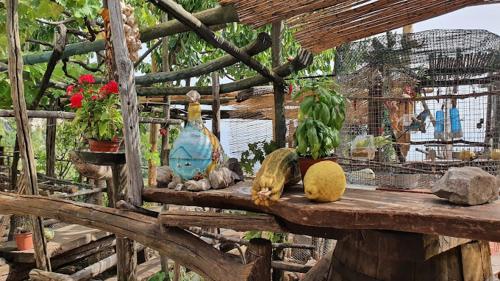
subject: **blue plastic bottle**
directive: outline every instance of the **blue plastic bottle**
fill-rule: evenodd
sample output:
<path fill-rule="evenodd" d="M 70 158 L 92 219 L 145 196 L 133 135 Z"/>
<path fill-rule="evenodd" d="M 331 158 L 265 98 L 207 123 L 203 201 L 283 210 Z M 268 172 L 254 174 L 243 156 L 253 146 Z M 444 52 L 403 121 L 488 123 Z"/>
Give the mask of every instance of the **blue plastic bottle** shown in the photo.
<path fill-rule="evenodd" d="M 454 107 L 450 109 L 451 132 L 453 138 L 461 138 L 463 134 L 462 135 L 462 130 L 460 120 L 460 116 L 458 108 Z"/>
<path fill-rule="evenodd" d="M 435 124 L 434 137 L 437 139 L 444 139 L 444 121 L 445 123 L 444 116 L 444 111 L 442 110 L 438 110 L 437 112 L 436 110 L 435 117 L 436 121 Z"/>

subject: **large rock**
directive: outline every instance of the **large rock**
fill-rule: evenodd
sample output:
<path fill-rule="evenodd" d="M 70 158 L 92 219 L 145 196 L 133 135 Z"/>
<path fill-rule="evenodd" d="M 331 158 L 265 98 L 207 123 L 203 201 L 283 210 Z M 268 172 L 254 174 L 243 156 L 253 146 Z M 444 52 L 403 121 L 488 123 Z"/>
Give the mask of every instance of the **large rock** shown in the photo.
<path fill-rule="evenodd" d="M 439 197 L 448 199 L 450 202 L 463 205 L 475 205 L 482 204 L 494 201 L 498 199 L 499 191 L 499 184 L 495 176 L 492 175 L 477 167 L 463 167 L 461 168 L 451 168 L 446 172 L 444 176 L 435 183 L 432 192 Z"/>
<path fill-rule="evenodd" d="M 165 188 L 172 182 L 174 174 L 173 173 L 172 169 L 168 166 L 161 166 L 157 168 L 157 179 L 156 177 L 157 183 L 157 187 L 160 188 Z"/>

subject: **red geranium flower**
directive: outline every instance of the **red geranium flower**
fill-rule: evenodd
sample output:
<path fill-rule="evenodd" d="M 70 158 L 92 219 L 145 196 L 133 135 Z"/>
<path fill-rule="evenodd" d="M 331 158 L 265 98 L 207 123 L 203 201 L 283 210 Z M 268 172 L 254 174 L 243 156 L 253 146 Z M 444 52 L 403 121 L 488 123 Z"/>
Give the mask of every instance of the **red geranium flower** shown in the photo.
<path fill-rule="evenodd" d="M 166 128 L 161 128 L 160 131 L 160 135 L 165 136 L 166 136 L 168 132 Z"/>
<path fill-rule="evenodd" d="M 118 84 L 116 81 L 112 80 L 111 81 L 104 85 L 100 88 L 99 92 L 105 94 L 105 95 L 112 94 L 118 94 L 119 90 Z"/>
<path fill-rule="evenodd" d="M 96 95 L 92 95 L 91 98 L 93 101 L 97 100 L 98 98 L 98 96 Z"/>
<path fill-rule="evenodd" d="M 72 84 L 70 85 L 66 88 L 66 91 L 67 95 L 71 95 L 73 92 L 75 85 Z"/>
<path fill-rule="evenodd" d="M 84 98 L 83 94 L 79 93 L 76 93 L 70 97 L 70 107 L 73 108 L 81 108 L 82 106 L 82 101 Z"/>
<path fill-rule="evenodd" d="M 95 82 L 95 79 L 93 75 L 91 74 L 84 74 L 79 77 L 78 82 L 80 84 L 91 84 Z"/>

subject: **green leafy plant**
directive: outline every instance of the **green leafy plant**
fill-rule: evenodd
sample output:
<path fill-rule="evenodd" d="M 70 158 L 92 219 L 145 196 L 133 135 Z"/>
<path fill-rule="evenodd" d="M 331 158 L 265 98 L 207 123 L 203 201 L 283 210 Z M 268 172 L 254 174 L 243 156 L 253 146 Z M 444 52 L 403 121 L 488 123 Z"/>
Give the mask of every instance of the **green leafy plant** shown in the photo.
<path fill-rule="evenodd" d="M 244 151 L 241 155 L 240 164 L 245 173 L 250 174 L 254 174 L 254 168 L 257 163 L 262 163 L 266 156 L 278 148 L 277 144 L 273 141 L 257 141 L 259 142 L 249 143 L 248 146 L 248 150 Z"/>
<path fill-rule="evenodd" d="M 99 88 L 94 84 L 95 80 L 92 75 L 88 74 L 80 76 L 77 84 L 68 85 L 67 92 L 70 97 L 70 107 L 76 110 L 76 115 L 73 123 L 79 132 L 87 139 L 93 139 L 101 141 L 109 141 L 118 138 L 122 132 L 123 122 L 120 110 L 120 106 L 118 94 L 118 85 L 115 81 L 111 81 L 105 85 Z"/>
<path fill-rule="evenodd" d="M 330 156 L 334 148 L 338 147 L 340 143 L 340 138 L 339 133 L 345 119 L 345 98 L 335 90 L 335 86 L 331 80 L 309 81 L 294 95 L 294 99 L 302 99 L 299 111 L 299 123 L 295 135 L 298 154 L 302 156 L 310 156 L 314 159 Z"/>

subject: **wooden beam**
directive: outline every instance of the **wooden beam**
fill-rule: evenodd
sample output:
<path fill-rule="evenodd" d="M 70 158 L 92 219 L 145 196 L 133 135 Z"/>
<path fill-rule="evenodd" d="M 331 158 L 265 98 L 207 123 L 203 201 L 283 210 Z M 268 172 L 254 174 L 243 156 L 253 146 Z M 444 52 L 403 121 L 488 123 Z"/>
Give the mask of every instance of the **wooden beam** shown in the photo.
<path fill-rule="evenodd" d="M 213 100 L 212 107 L 212 132 L 220 141 L 220 121 L 221 117 L 220 110 L 220 86 L 219 75 L 217 72 L 213 72 L 211 76 L 212 86 L 212 96 Z"/>
<path fill-rule="evenodd" d="M 286 128 L 285 105 L 285 87 L 284 83 L 277 83 L 273 83 L 274 101 L 274 108 L 273 131 L 273 138 L 278 147 L 285 147 L 286 143 L 286 134 L 287 126 Z M 281 64 L 281 48 L 282 32 L 284 25 L 282 21 L 272 22 L 272 28 L 271 32 L 272 40 L 272 67 L 275 68 L 279 67 Z"/>
<path fill-rule="evenodd" d="M 259 62 L 247 54 L 243 52 L 236 46 L 223 38 L 218 36 L 198 19 L 184 9 L 182 6 L 171 0 L 148 0 L 162 10 L 186 25 L 207 42 L 218 48 L 222 49 L 231 55 L 240 60 L 245 64 L 258 72 L 263 76 L 276 83 L 284 84 L 284 80 L 278 75 L 271 70 L 269 70 Z"/>
<path fill-rule="evenodd" d="M 71 275 L 70 278 L 75 281 L 88 280 L 92 278 L 117 265 L 117 254 L 114 254 L 93 264 Z M 133 279 L 127 279 L 131 281 Z"/>
<path fill-rule="evenodd" d="M 164 68 L 162 72 L 146 74 L 142 76 L 136 76 L 136 85 L 147 85 L 156 83 L 176 81 L 193 77 L 196 77 L 216 71 L 232 65 L 239 61 L 231 55 L 225 55 L 221 57 L 198 65 L 191 68 L 174 71 L 166 71 Z M 259 33 L 255 41 L 240 49 L 242 52 L 246 53 L 250 56 L 253 56 L 266 50 L 271 46 L 271 37 L 266 33 Z"/>
<path fill-rule="evenodd" d="M 333 250 L 324 255 L 304 276 L 305 277 L 301 280 L 304 281 L 323 281 L 327 278 L 332 265 L 332 262 Z"/>
<path fill-rule="evenodd" d="M 220 252 L 193 235 L 178 228 L 168 228 L 162 233 L 157 219 L 127 211 L 58 199 L 49 198 L 38 196 L 21 196 L 9 193 L 0 192 L 0 213 L 18 214 L 23 215 L 30 214 L 52 218 L 69 223 L 79 224 L 111 232 L 121 236 L 128 237 L 146 246 L 167 254 L 173 259 L 210 280 L 240 281 L 247 280 L 255 265 L 252 263 L 243 265 L 227 255 Z"/>
<path fill-rule="evenodd" d="M 29 279 L 33 281 L 76 281 L 76 280 L 65 274 L 61 274 L 52 272 L 45 271 L 37 269 L 34 269 L 30 271 L 29 275 Z"/>
<path fill-rule="evenodd" d="M 212 90 L 210 86 L 206 87 L 179 87 L 173 88 L 139 87 L 137 90 L 139 96 L 160 96 L 183 95 L 191 90 L 196 90 L 202 95 L 211 95 Z M 285 77 L 293 73 L 305 68 L 311 64 L 313 60 L 313 55 L 309 52 L 305 50 L 301 50 L 297 56 L 291 61 L 277 68 L 273 69 L 276 74 L 282 77 Z M 271 80 L 261 75 L 257 75 L 252 77 L 240 80 L 236 82 L 228 83 L 220 85 L 220 93 L 222 94 L 241 90 L 268 83 Z"/>
<path fill-rule="evenodd" d="M 32 110 L 27 110 L 28 118 L 46 118 L 69 119 L 74 119 L 76 113 L 72 112 L 56 111 Z M 149 117 L 139 117 L 139 122 L 148 124 L 181 124 L 184 122 L 179 119 L 169 119 Z M 15 114 L 13 110 L 0 109 L 0 117 L 15 117 Z"/>
<path fill-rule="evenodd" d="M 273 216 L 262 214 L 257 215 L 239 214 L 232 214 L 208 212 L 198 212 L 174 210 L 170 210 L 161 213 L 158 219 L 160 223 L 170 226 L 175 226 L 183 228 L 196 227 L 206 228 L 211 227 L 232 229 L 238 231 L 261 231 L 286 232 L 284 228 L 282 228 Z"/>
<path fill-rule="evenodd" d="M 209 26 L 218 25 L 220 26 L 224 24 L 238 21 L 237 13 L 232 5 L 227 5 L 222 7 L 218 7 L 199 12 L 194 14 L 200 21 Z M 140 39 L 142 43 L 167 36 L 190 31 L 190 28 L 187 27 L 182 23 L 176 20 L 173 20 L 140 30 Z M 105 41 L 101 39 L 91 42 L 87 41 L 85 42 L 75 43 L 67 45 L 63 53 L 62 58 L 66 58 L 77 55 L 85 54 L 93 52 L 97 52 L 105 49 Z M 26 65 L 30 65 L 48 62 L 53 51 L 51 51 L 34 54 L 28 54 L 23 57 L 24 63 Z M 0 64 L 0 71 L 6 68 L 5 64 Z M 5 58 L 1 63 L 7 61 Z"/>
<path fill-rule="evenodd" d="M 271 263 L 273 269 L 277 269 L 283 271 L 293 272 L 306 273 L 312 268 L 312 266 L 295 263 L 288 262 L 284 261 L 272 261 L 272 265 Z"/>
<path fill-rule="evenodd" d="M 15 115 L 19 148 L 23 164 L 24 172 L 23 179 L 27 194 L 38 195 L 38 186 L 36 168 L 36 162 L 35 162 L 29 127 L 29 122 L 24 94 L 23 65 L 19 33 L 18 10 L 18 0 L 6 0 L 7 25 L 8 55 L 9 53 L 8 68 L 12 101 Z M 51 268 L 43 230 L 43 218 L 31 215 L 34 247 L 36 264 L 39 269 L 50 271 Z"/>

